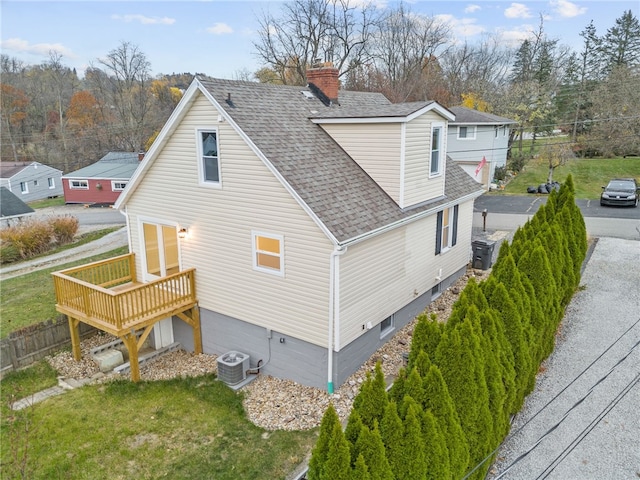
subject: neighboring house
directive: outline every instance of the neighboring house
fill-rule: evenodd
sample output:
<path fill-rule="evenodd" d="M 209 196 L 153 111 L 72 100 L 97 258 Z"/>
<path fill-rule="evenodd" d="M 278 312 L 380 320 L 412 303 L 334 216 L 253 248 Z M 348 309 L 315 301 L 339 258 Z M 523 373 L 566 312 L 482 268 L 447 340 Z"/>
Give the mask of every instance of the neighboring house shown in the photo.
<path fill-rule="evenodd" d="M 62 176 L 65 199 L 65 203 L 70 204 L 78 203 L 87 204 L 114 204 L 124 189 L 140 163 L 144 155 L 140 153 L 122 152 L 110 152 L 94 164 Z"/>
<path fill-rule="evenodd" d="M 20 162 L 0 162 L 0 185 L 5 187 L 24 202 L 27 203 L 38 200 L 59 196 L 63 194 L 62 181 L 61 182 L 62 171 L 37 162 L 24 163 Z"/>
<path fill-rule="evenodd" d="M 494 180 L 495 169 L 506 165 L 509 138 L 511 126 L 518 123 L 510 119 L 464 107 L 459 106 L 449 108 L 455 115 L 455 120 L 449 123 L 448 142 L 448 155 L 475 180 L 481 184 L 486 191 Z"/>
<path fill-rule="evenodd" d="M 3 185 L 0 189 L 0 226 L 1 228 L 12 226 L 20 222 L 25 217 L 34 213 L 34 210 L 26 204 L 4 186 Z"/>
<path fill-rule="evenodd" d="M 309 87 L 283 86 L 196 77 L 115 205 L 126 214 L 131 252 L 135 254 L 134 276 L 114 275 L 113 284 L 129 277 L 134 282 L 125 293 L 131 299 L 163 290 L 186 300 L 165 300 L 151 312 L 129 315 L 127 319 L 107 320 L 133 353 L 132 378 L 137 379 L 137 341 L 130 332 L 141 327 L 157 349 L 179 341 L 188 350 L 216 354 L 238 352 L 250 355 L 246 367 L 332 392 L 399 330 L 466 271 L 470 258 L 474 199 L 483 193 L 481 187 L 447 157 L 447 128 L 454 114 L 435 102 L 392 104 L 378 93 L 338 91 L 338 69 L 327 66 L 308 71 Z M 95 312 L 107 311 L 79 306 L 75 286 L 75 270 L 57 273 L 58 311 L 72 315 L 72 333 L 80 320 L 100 326 Z M 194 288 L 198 301 L 194 306 L 188 292 Z M 149 288 L 138 297 L 138 281 Z M 74 356 L 80 358 L 79 341 L 75 341 Z M 102 274 L 101 286 L 112 282 Z M 77 270 L 85 279 L 91 272 Z M 172 281 L 174 287 L 158 287 Z"/>

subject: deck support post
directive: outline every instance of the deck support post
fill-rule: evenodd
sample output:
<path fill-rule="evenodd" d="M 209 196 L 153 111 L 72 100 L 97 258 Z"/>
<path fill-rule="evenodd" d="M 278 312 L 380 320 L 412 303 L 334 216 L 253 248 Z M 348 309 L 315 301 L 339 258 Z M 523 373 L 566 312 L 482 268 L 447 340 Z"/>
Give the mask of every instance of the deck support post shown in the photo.
<path fill-rule="evenodd" d="M 195 354 L 202 354 L 203 350 L 202 346 L 201 323 L 200 325 L 199 308 L 196 304 L 191 310 L 192 314 L 193 324 L 194 349 Z"/>
<path fill-rule="evenodd" d="M 188 310 L 181 312 L 177 312 L 176 314 L 179 318 L 192 327 L 193 331 L 194 351 L 195 354 L 202 354 L 202 340 L 200 319 L 199 312 L 199 308 L 197 304 L 196 304 Z"/>
<path fill-rule="evenodd" d="M 79 361 L 81 360 L 80 333 L 79 335 L 79 320 L 76 319 L 68 315 L 68 320 L 70 331 L 71 340 L 72 346 L 72 351 L 74 360 Z"/>
<path fill-rule="evenodd" d="M 121 337 L 128 351 L 129 355 L 129 360 L 131 375 L 131 380 L 134 382 L 138 382 L 140 378 L 137 338 L 134 330 L 132 333 L 127 333 Z"/>

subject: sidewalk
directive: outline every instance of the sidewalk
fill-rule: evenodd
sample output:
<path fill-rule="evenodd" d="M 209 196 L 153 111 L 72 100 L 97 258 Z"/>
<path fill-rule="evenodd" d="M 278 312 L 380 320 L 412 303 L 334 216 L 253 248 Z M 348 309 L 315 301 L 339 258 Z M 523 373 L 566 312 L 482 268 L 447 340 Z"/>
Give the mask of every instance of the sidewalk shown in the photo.
<path fill-rule="evenodd" d="M 101 238 L 92 242 L 51 255 L 21 262 L 0 268 L 0 280 L 4 280 L 26 274 L 38 269 L 48 268 L 78 260 L 94 255 L 106 252 L 128 244 L 126 227 L 123 227 L 118 230 L 108 234 Z"/>

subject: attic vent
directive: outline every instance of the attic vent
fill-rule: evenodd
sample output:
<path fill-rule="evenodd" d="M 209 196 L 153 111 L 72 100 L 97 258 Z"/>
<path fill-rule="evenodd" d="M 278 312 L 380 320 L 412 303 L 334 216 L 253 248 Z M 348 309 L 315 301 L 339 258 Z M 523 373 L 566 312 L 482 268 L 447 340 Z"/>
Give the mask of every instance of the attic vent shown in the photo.
<path fill-rule="evenodd" d="M 230 351 L 217 358 L 218 378 L 228 385 L 235 385 L 246 379 L 246 373 L 250 368 L 250 355 L 235 351 Z"/>
<path fill-rule="evenodd" d="M 315 97 L 312 92 L 304 90 L 300 92 L 308 99 L 312 99 L 315 98 Z"/>

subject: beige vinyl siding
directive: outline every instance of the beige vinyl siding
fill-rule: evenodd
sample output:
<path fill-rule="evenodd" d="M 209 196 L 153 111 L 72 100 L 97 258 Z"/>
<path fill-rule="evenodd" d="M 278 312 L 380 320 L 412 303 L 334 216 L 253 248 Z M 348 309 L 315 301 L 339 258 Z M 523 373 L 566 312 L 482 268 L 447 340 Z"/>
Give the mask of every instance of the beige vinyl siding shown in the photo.
<path fill-rule="evenodd" d="M 361 335 L 369 321 L 376 329 L 381 321 L 433 287 L 468 263 L 470 257 L 473 202 L 467 202 L 459 206 L 457 245 L 442 254 L 435 256 L 436 224 L 436 213 L 427 217 L 361 243 L 350 247 L 345 255 L 340 258 L 340 346 L 343 347 Z M 441 268 L 441 280 L 436 279 Z"/>
<path fill-rule="evenodd" d="M 321 126 L 380 186 L 395 201 L 400 205 L 401 147 L 401 123 L 366 123 L 364 124 L 325 124 Z"/>
<path fill-rule="evenodd" d="M 444 195 L 444 174 L 437 177 L 429 178 L 429 165 L 431 149 L 431 128 L 432 122 L 442 122 L 443 118 L 433 112 L 428 112 L 408 122 L 406 128 L 404 174 L 404 190 L 403 207 L 407 207 Z M 446 152 L 446 131 L 443 131 L 443 152 Z M 441 160 L 444 164 L 444 155 Z"/>
<path fill-rule="evenodd" d="M 182 268 L 195 267 L 198 300 L 201 307 L 290 335 L 318 345 L 326 345 L 329 296 L 329 269 L 332 244 L 316 224 L 227 122 L 217 122 L 217 112 L 204 97 L 199 96 L 161 152 L 126 206 L 129 213 L 133 248 L 137 255 L 137 268 L 142 272 L 138 216 L 143 215 L 175 222 L 188 229 L 188 238 L 181 240 Z M 216 127 L 218 132 L 222 189 L 214 189 L 198 185 L 196 128 Z M 254 270 L 252 254 L 252 231 L 284 236 L 284 277 Z"/>

